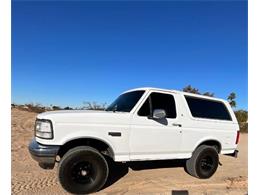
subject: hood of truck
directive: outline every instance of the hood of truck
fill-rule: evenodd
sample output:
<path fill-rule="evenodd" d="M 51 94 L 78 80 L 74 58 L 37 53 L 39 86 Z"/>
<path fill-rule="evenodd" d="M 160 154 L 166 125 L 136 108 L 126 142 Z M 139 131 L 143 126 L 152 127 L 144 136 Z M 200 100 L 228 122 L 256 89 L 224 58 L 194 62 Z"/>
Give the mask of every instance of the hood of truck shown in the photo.
<path fill-rule="evenodd" d="M 126 112 L 117 112 L 109 111 L 89 110 L 65 110 L 61 111 L 54 111 L 46 112 L 42 113 L 37 116 L 38 119 L 47 119 L 51 120 L 54 124 L 58 124 L 60 123 L 64 124 L 67 123 L 82 124 L 86 123 L 91 124 L 91 123 L 96 124 L 110 124 L 119 123 L 119 122 L 124 124 L 129 122 L 128 120 L 130 116 L 130 113 Z"/>
<path fill-rule="evenodd" d="M 131 118 L 131 114 L 126 112 L 99 111 L 85 110 L 70 110 L 68 111 L 54 111 L 42 113 L 37 116 L 37 119 L 47 119 L 52 121 L 53 127 L 53 139 L 43 139 L 36 137 L 36 141 L 42 144 L 49 145 L 62 145 L 66 143 L 71 140 L 79 139 L 84 138 L 90 138 L 100 140 L 106 143 L 112 147 L 113 143 L 112 143 L 115 138 L 109 135 L 109 132 L 121 132 L 122 136 L 119 138 L 123 140 L 127 139 L 129 126 Z"/>

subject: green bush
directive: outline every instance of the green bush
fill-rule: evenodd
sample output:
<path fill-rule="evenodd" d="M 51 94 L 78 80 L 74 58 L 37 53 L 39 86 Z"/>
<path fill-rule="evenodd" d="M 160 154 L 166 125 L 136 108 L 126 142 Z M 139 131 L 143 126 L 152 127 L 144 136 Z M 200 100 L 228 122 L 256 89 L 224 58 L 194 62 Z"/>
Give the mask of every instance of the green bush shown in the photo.
<path fill-rule="evenodd" d="M 235 114 L 239 124 L 240 130 L 240 131 L 244 133 L 248 133 L 248 111 L 244 110 L 239 110 L 235 111 Z"/>
<path fill-rule="evenodd" d="M 248 133 L 248 123 L 247 122 L 245 123 L 239 123 L 240 131 L 240 132 L 244 133 Z"/>

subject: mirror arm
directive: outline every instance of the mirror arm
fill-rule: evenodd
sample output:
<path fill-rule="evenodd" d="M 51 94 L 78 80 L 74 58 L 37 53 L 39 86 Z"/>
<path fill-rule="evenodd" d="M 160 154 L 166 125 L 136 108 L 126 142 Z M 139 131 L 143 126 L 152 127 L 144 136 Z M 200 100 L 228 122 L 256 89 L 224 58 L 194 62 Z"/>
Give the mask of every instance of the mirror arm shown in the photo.
<path fill-rule="evenodd" d="M 147 118 L 150 119 L 154 119 L 152 115 L 148 115 Z"/>

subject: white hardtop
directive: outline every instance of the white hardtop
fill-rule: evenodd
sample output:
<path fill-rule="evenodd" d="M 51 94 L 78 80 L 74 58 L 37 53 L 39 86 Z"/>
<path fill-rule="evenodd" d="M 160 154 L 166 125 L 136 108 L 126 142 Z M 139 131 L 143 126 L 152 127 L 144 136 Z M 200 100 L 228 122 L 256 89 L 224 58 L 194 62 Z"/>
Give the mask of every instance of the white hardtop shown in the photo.
<path fill-rule="evenodd" d="M 169 93 L 173 93 L 185 95 L 192 96 L 194 97 L 206 99 L 218 101 L 227 102 L 226 100 L 214 97 L 206 96 L 207 95 L 202 95 L 191 93 L 181 91 L 177 90 L 167 89 L 158 88 L 150 87 L 139 87 L 141 88 L 136 88 L 128 90 L 122 93 L 123 94 L 128 92 L 141 90 L 150 91 L 157 91 Z"/>

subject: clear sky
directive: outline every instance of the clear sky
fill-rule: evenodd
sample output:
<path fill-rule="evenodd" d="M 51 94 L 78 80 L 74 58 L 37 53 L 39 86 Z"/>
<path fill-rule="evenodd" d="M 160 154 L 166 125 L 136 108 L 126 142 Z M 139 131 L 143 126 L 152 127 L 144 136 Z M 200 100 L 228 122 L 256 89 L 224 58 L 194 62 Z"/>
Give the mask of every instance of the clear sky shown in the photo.
<path fill-rule="evenodd" d="M 131 88 L 147 86 L 180 90 L 189 84 L 199 89 L 203 92 L 207 91 L 214 92 L 216 97 L 226 98 L 230 92 L 236 92 L 238 108 L 247 109 L 248 50 L 247 45 L 247 1 L 145 1 L 141 2 L 133 1 L 41 1 L 17 1 L 12 1 L 12 102 L 19 103 L 37 102 L 44 105 L 77 106 L 83 105 L 83 101 L 111 102 L 120 93 Z"/>

